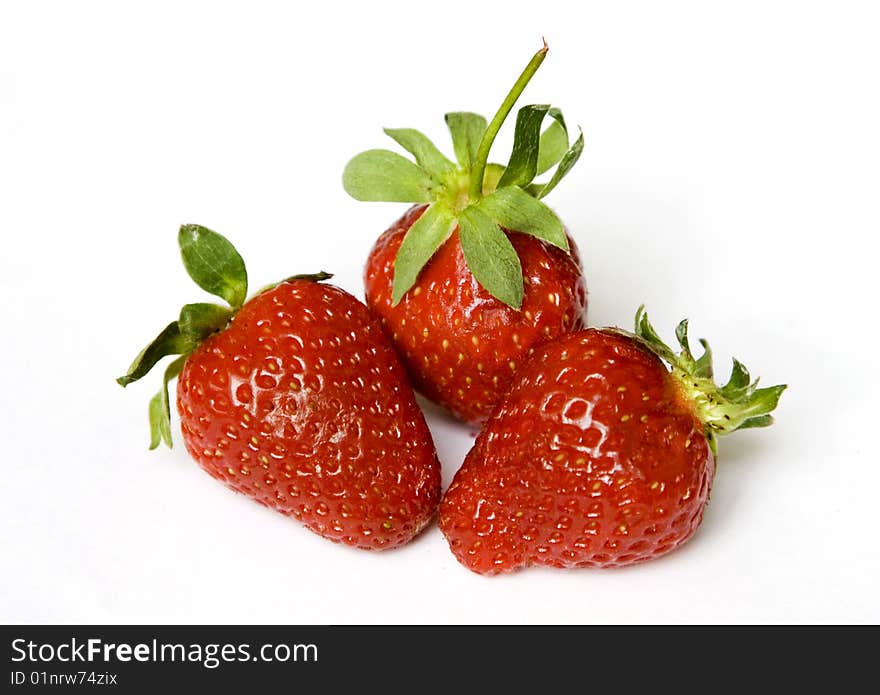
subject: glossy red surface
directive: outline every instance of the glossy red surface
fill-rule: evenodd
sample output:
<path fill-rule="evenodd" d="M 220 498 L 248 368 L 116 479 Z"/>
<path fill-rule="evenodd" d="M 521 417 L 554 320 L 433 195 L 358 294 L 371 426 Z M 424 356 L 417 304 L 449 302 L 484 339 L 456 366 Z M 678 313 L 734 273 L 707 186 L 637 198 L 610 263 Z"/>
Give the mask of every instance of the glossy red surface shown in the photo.
<path fill-rule="evenodd" d="M 651 559 L 671 551 L 689 539 L 700 524 L 714 474 L 714 460 L 700 422 L 661 361 L 629 338 L 590 328 L 539 348 L 518 373 L 510 392 L 484 428 L 441 503 L 440 526 L 455 556 L 468 568 L 479 573 L 505 572 L 533 564 L 560 567 L 618 567 Z"/>
<path fill-rule="evenodd" d="M 365 267 L 365 287 L 367 303 L 379 317 L 403 359 L 416 388 L 461 419 L 478 424 L 486 419 L 508 388 L 522 362 L 536 346 L 584 326 L 587 298 L 585 284 L 575 243 L 569 238 L 572 255 L 526 234 L 508 232 L 508 236 L 520 258 L 525 282 L 524 300 L 520 311 L 510 308 L 484 291 L 466 265 L 456 230 L 423 269 L 415 285 L 395 308 L 391 303 L 394 259 L 408 229 L 422 213 L 425 206 L 413 207 L 377 240 Z"/>
<path fill-rule="evenodd" d="M 178 403 L 184 440 L 191 455 L 211 476 L 267 506 L 298 519 L 321 536 L 363 548 L 382 549 L 405 543 L 424 527 L 435 512 L 440 493 L 440 470 L 432 439 L 401 364 L 374 316 L 354 297 L 331 285 L 302 280 L 286 282 L 253 298 L 239 312 L 228 329 L 209 338 L 187 360 L 178 382 Z"/>

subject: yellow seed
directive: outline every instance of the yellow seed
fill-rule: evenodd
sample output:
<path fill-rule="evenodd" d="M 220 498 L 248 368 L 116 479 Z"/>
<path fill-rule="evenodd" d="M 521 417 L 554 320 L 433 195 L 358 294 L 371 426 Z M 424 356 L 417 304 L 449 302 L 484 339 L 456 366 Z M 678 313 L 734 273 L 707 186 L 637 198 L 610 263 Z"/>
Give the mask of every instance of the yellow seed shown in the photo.
<path fill-rule="evenodd" d="M 448 339 L 443 339 L 441 345 L 443 349 L 447 349 L 449 347 L 449 343 L 450 344 Z"/>
<path fill-rule="evenodd" d="M 602 484 L 600 481 L 595 481 L 597 482 L 594 482 L 591 489 L 594 491 L 598 491 L 601 488 Z"/>
<path fill-rule="evenodd" d="M 465 379 L 465 381 L 467 385 L 471 385 L 472 381 L 472 379 L 470 376 L 466 376 Z"/>
<path fill-rule="evenodd" d="M 685 442 L 685 448 L 689 448 L 689 447 L 691 444 L 691 440 L 689 437 Z"/>
<path fill-rule="evenodd" d="M 418 296 L 422 291 L 421 287 L 415 287 L 412 292 L 413 296 Z"/>
<path fill-rule="evenodd" d="M 647 415 L 643 415 L 639 418 L 642 423 L 646 423 L 648 419 L 648 417 Z"/>
<path fill-rule="evenodd" d="M 426 327 L 425 327 L 422 332 L 423 337 L 427 338 L 429 335 L 429 329 Z"/>
<path fill-rule="evenodd" d="M 622 422 L 626 422 L 630 419 L 630 415 L 625 415 L 621 417 L 620 421 Z"/>
<path fill-rule="evenodd" d="M 508 363 L 511 370 L 511 371 L 515 371 L 516 369 L 516 364 L 513 360 Z"/>
<path fill-rule="evenodd" d="M 476 346 L 479 342 L 479 340 L 477 336 L 472 336 L 471 339 L 472 344 Z"/>
<path fill-rule="evenodd" d="M 483 371 L 484 367 L 483 363 L 477 363 L 477 367 L 478 371 Z"/>
<path fill-rule="evenodd" d="M 627 390 L 626 386 L 621 386 L 616 390 L 619 392 L 624 392 Z"/>
<path fill-rule="evenodd" d="M 650 489 L 652 490 L 656 490 L 659 486 L 659 482 L 655 481 L 650 485 Z"/>

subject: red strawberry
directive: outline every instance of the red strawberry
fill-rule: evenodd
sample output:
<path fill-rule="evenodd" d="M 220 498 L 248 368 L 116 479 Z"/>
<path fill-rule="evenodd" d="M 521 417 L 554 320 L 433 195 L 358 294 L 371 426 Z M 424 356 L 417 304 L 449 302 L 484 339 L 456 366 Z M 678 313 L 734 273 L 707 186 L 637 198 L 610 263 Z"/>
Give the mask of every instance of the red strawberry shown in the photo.
<path fill-rule="evenodd" d="M 190 304 L 137 359 L 120 383 L 125 385 L 145 375 L 164 355 L 181 354 L 166 370 L 165 385 L 151 402 L 152 449 L 162 440 L 171 445 L 167 382 L 178 374 L 178 407 L 184 441 L 191 456 L 213 477 L 262 504 L 297 519 L 322 536 L 362 548 L 381 549 L 404 544 L 425 527 L 436 510 L 440 491 L 439 465 L 431 436 L 392 346 L 365 305 L 341 289 L 318 282 L 330 276 L 297 276 L 263 291 L 244 303 L 248 285 L 243 263 L 234 248 L 222 236 L 196 225 L 185 225 L 179 235 L 186 270 L 201 287 L 227 300 L 232 309 L 210 304 Z"/>
<path fill-rule="evenodd" d="M 393 262 L 407 231 L 425 210 L 425 206 L 413 208 L 378 240 L 368 260 L 365 279 L 367 302 L 377 312 L 405 360 L 415 387 L 435 402 L 443 404 L 459 418 L 476 423 L 486 419 L 493 405 L 503 397 L 519 365 L 537 344 L 583 327 L 586 296 L 580 265 L 570 254 L 525 234 L 507 233 L 520 259 L 527 283 L 521 308 L 518 312 L 498 301 L 481 287 L 465 263 L 457 229 L 424 267 L 417 285 L 395 306 L 392 300 Z M 574 242 L 569 238 L 570 249 L 574 252 Z"/>
<path fill-rule="evenodd" d="M 715 437 L 738 429 L 770 425 L 771 415 L 785 386 L 757 389 L 744 366 L 735 360 L 731 379 L 723 388 L 714 385 L 709 348 L 696 360 L 688 347 L 686 320 L 676 330 L 683 351 L 677 356 L 660 340 L 641 309 L 636 317 L 636 335 L 613 329 L 589 329 L 567 336 L 540 348 L 519 372 L 513 386 L 479 436 L 441 503 L 440 526 L 458 560 L 472 571 L 488 574 L 509 571 L 532 564 L 559 567 L 618 567 L 659 557 L 686 542 L 698 528 L 708 499 L 715 468 Z"/>
<path fill-rule="evenodd" d="M 519 365 L 538 345 L 584 326 L 586 289 L 576 249 L 559 219 L 540 199 L 552 190 L 576 162 L 583 148 L 582 134 L 570 147 L 562 112 L 546 105 L 527 105 L 518 112 L 513 151 L 507 166 L 487 163 L 490 148 L 505 118 L 546 54 L 545 45 L 528 64 L 491 123 L 471 112 L 446 114 L 458 163 L 453 165 L 423 134 L 409 128 L 384 131 L 415 157 L 416 163 L 387 150 L 371 150 L 357 155 L 347 166 L 342 180 L 348 193 L 359 200 L 381 200 L 418 203 L 378 239 L 365 268 L 366 299 L 392 337 L 417 388 L 462 419 L 476 423 L 485 420 L 506 391 Z M 547 183 L 533 183 L 534 177 L 556 166 L 556 170 Z M 550 126 L 540 132 L 546 115 L 552 118 Z"/>

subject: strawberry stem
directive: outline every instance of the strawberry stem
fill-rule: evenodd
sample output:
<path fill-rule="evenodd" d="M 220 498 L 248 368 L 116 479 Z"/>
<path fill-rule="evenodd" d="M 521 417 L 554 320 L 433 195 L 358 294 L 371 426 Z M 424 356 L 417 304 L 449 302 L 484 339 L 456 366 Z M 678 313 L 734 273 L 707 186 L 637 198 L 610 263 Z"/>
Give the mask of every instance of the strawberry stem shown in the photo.
<path fill-rule="evenodd" d="M 503 123 L 526 86 L 537 71 L 549 50 L 545 40 L 542 48 L 535 54 L 514 84 L 486 129 L 479 144 L 473 165 L 469 193 L 472 200 L 476 201 L 481 197 L 485 172 L 491 147 Z"/>

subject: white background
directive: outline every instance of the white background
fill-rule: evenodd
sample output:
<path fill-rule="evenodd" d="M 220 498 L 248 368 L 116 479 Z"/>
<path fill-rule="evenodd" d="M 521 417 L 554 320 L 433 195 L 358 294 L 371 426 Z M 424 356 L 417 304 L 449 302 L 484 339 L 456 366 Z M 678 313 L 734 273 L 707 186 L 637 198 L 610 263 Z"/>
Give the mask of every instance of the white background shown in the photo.
<path fill-rule="evenodd" d="M 877 250 L 880 179 L 877 17 L 870 2 L 477 3 L 472 0 L 429 5 L 409 2 L 316 3 L 4 2 L 0 11 L 0 365 L 2 369 L 0 457 L 0 618 L 5 622 L 353 623 L 420 622 L 875 622 L 880 621 L 877 423 Z M 402 550 L 376 554 L 335 546 L 215 483 L 188 459 L 183 447 L 147 453 L 146 405 L 157 378 L 122 390 L 113 382 L 139 348 L 201 292 L 186 278 L 175 247 L 178 224 L 197 221 L 231 237 L 246 258 L 254 288 L 294 273 L 330 269 L 337 284 L 362 297 L 361 268 L 374 239 L 406 206 L 354 203 L 339 184 L 345 161 L 361 149 L 390 146 L 380 127 L 419 127 L 451 152 L 441 115 L 450 109 L 492 113 L 544 34 L 552 50 L 521 103 L 552 101 L 584 129 L 587 145 L 580 163 L 549 199 L 581 245 L 590 293 L 590 323 L 628 325 L 643 300 L 664 337 L 685 314 L 695 336 L 710 337 L 723 375 L 734 353 L 767 383 L 788 382 L 774 428 L 739 433 L 723 441 L 713 498 L 700 532 L 685 548 L 653 563 L 619 571 L 533 569 L 500 578 L 482 578 L 458 566 L 436 526 Z M 469 446 L 469 430 L 428 412 L 448 484 Z"/>

